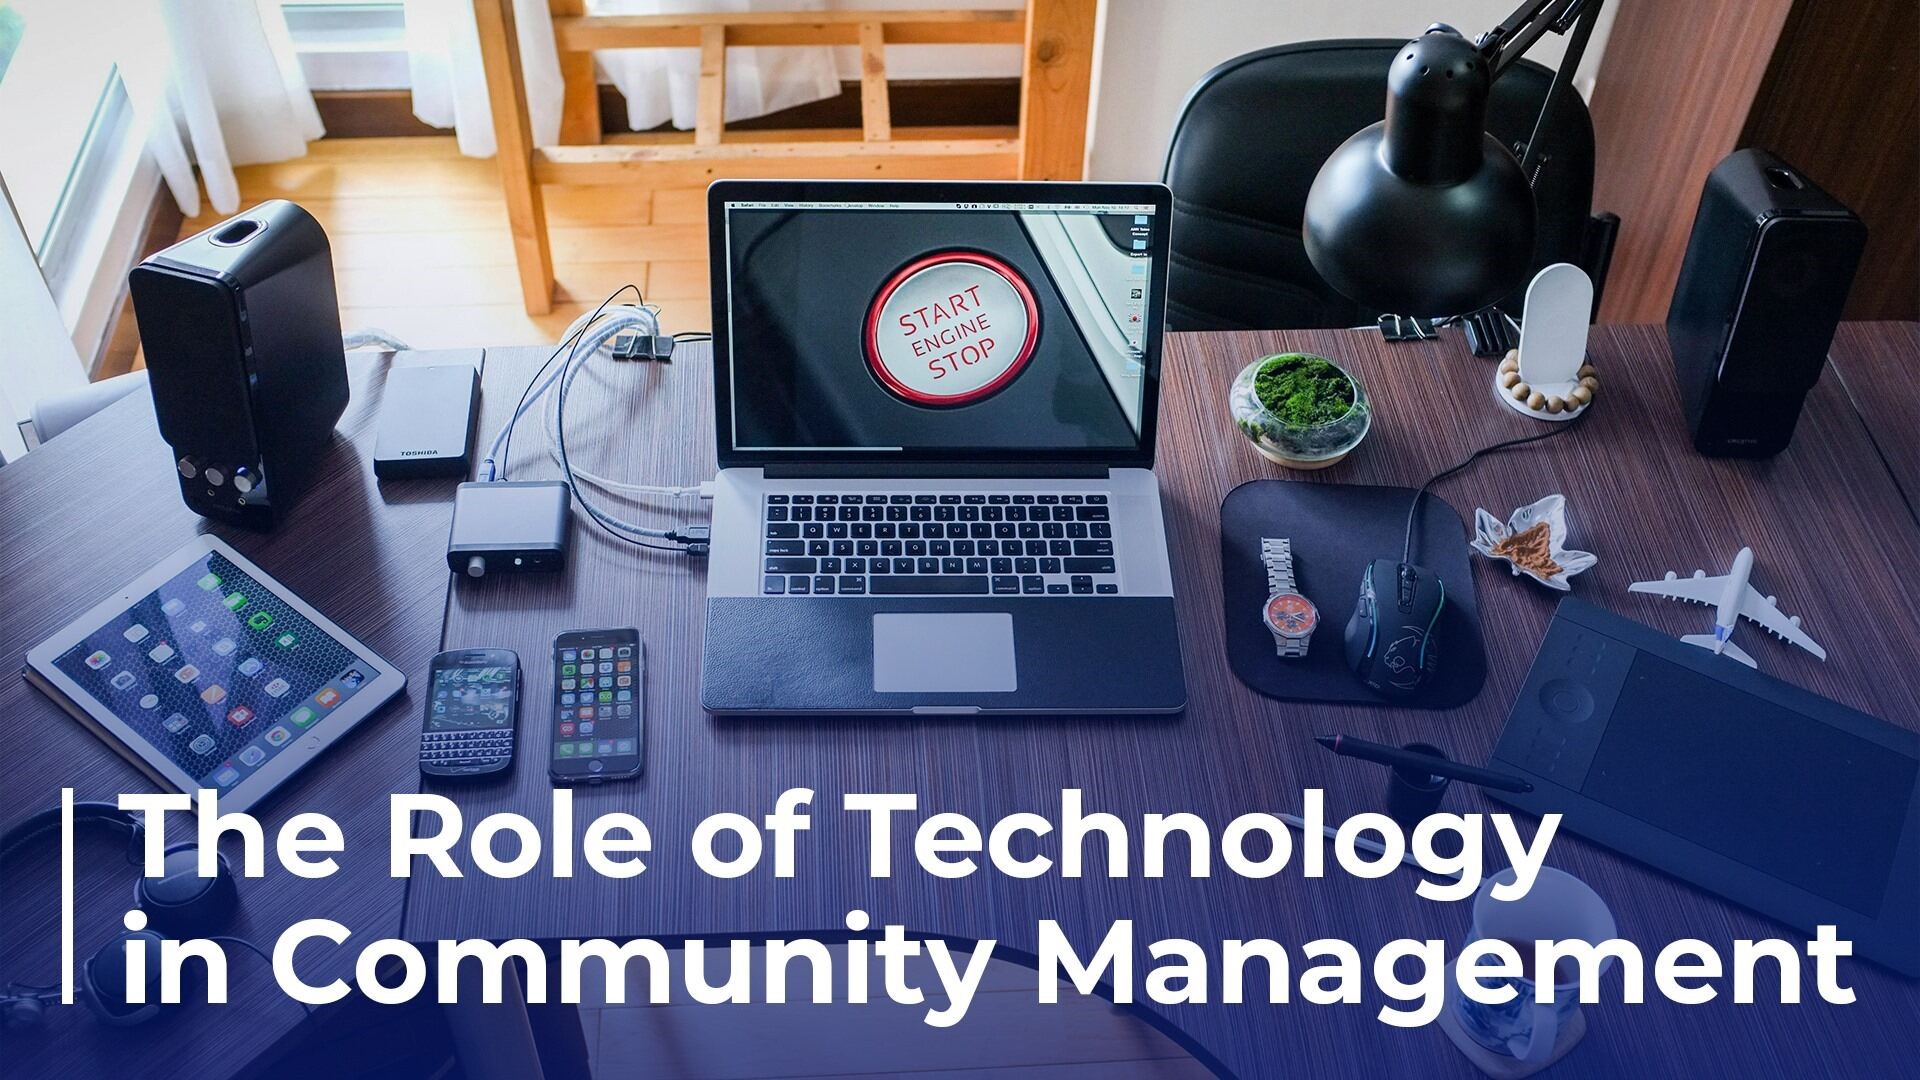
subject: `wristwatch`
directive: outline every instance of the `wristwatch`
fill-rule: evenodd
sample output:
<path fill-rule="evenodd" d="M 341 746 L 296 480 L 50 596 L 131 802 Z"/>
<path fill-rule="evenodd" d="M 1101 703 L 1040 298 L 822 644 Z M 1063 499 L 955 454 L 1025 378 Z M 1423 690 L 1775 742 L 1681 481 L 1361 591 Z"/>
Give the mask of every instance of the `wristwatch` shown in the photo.
<path fill-rule="evenodd" d="M 1316 606 L 1295 588 L 1290 538 L 1261 538 L 1261 554 L 1267 573 L 1269 594 L 1263 606 L 1263 620 L 1273 635 L 1278 656 L 1288 658 L 1307 656 L 1311 636 L 1320 621 Z"/>

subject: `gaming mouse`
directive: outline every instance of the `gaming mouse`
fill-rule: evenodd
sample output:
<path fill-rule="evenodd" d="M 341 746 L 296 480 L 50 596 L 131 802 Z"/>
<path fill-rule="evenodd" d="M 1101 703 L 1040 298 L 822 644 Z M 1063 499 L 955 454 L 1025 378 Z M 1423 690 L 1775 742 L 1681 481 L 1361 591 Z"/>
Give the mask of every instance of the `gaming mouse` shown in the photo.
<path fill-rule="evenodd" d="M 1440 649 L 1434 633 L 1445 602 L 1445 585 L 1437 575 L 1423 566 L 1382 558 L 1370 563 L 1363 577 L 1356 607 L 1345 629 L 1345 657 L 1357 678 L 1371 689 L 1388 697 L 1414 696 L 1429 685 L 1437 672 Z"/>

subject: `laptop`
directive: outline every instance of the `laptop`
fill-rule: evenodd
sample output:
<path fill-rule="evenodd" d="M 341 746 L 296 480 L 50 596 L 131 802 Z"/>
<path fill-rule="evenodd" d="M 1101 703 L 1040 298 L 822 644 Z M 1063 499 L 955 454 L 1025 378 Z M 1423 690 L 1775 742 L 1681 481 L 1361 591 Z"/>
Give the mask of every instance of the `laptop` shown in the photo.
<path fill-rule="evenodd" d="M 1168 260 L 1170 193 L 1162 184 L 721 180 L 709 188 L 718 477 L 713 504 L 701 701 L 714 714 L 1109 714 L 1178 712 L 1186 699 L 1160 493 L 1153 468 Z"/>

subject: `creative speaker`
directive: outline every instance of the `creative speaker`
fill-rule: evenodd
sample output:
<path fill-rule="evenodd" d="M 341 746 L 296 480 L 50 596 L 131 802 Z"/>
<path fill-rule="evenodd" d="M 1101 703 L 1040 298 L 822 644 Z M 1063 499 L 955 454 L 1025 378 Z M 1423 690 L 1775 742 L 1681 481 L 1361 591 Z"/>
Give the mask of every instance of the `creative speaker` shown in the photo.
<path fill-rule="evenodd" d="M 1710 172 L 1665 325 L 1695 449 L 1710 456 L 1761 458 L 1779 453 L 1789 442 L 1805 397 L 1818 380 L 1865 244 L 1866 228 L 1857 216 L 1791 166 L 1763 150 L 1750 149 L 1733 152 Z"/>
<path fill-rule="evenodd" d="M 350 398 L 329 245 L 320 223 L 296 204 L 274 199 L 147 258 L 130 272 L 130 285 L 160 431 L 171 448 L 188 508 L 213 520 L 259 529 L 271 528 L 307 486 Z"/>

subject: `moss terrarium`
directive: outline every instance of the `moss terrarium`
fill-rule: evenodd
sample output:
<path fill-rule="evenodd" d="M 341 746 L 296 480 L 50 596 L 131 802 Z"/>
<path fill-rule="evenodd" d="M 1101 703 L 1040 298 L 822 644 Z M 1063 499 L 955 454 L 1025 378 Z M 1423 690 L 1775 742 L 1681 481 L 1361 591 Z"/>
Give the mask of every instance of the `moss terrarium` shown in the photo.
<path fill-rule="evenodd" d="M 1370 427 L 1371 409 L 1363 386 L 1352 374 L 1326 358 L 1303 353 L 1284 353 L 1258 359 L 1242 370 L 1231 385 L 1228 402 L 1236 425 L 1259 453 L 1278 464 L 1295 469 L 1318 469 L 1338 463 L 1362 440 Z"/>

